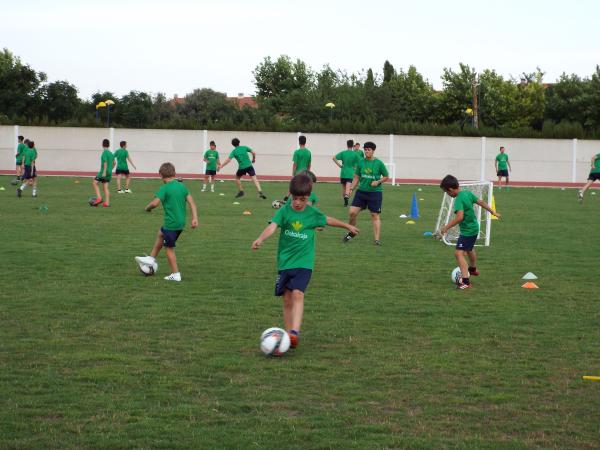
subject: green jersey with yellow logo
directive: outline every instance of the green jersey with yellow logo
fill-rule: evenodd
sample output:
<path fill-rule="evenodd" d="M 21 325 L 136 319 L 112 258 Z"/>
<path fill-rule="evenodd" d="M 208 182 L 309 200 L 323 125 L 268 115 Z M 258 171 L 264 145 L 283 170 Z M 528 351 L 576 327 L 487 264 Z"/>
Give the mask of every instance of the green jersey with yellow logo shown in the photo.
<path fill-rule="evenodd" d="M 170 182 L 163 184 L 155 195 L 161 201 L 164 212 L 164 222 L 163 229 L 171 231 L 181 230 L 185 227 L 186 219 L 186 203 L 189 192 L 184 183 L 174 180 L 170 181 Z"/>
<path fill-rule="evenodd" d="M 479 224 L 474 211 L 473 205 L 478 201 L 478 197 L 470 191 L 460 190 L 454 200 L 454 212 L 463 211 L 463 221 L 459 223 L 460 235 L 465 236 L 476 236 L 479 232 Z"/>
<path fill-rule="evenodd" d="M 499 153 L 495 158 L 498 163 L 498 170 L 507 170 L 508 168 L 508 162 L 509 156 L 505 153 Z"/>
<path fill-rule="evenodd" d="M 382 185 L 380 184 L 374 187 L 370 185 L 373 181 L 377 181 L 381 178 L 389 175 L 384 163 L 380 159 L 375 158 L 370 160 L 365 159 L 360 160 L 356 169 L 356 173 L 359 177 L 359 183 L 358 190 L 366 192 L 378 192 L 382 191 Z"/>
<path fill-rule="evenodd" d="M 316 208 L 307 205 L 303 211 L 295 211 L 291 205 L 287 202 L 282 208 L 277 211 L 273 220 L 281 229 L 278 246 L 277 257 L 277 266 L 278 270 L 294 269 L 303 268 L 312 270 L 314 266 L 315 250 L 315 228 L 326 226 L 327 219 L 325 215 Z"/>
<path fill-rule="evenodd" d="M 209 149 L 205 151 L 203 158 L 206 159 L 206 165 L 205 170 L 217 171 L 217 162 L 219 159 L 219 153 L 215 150 Z"/>

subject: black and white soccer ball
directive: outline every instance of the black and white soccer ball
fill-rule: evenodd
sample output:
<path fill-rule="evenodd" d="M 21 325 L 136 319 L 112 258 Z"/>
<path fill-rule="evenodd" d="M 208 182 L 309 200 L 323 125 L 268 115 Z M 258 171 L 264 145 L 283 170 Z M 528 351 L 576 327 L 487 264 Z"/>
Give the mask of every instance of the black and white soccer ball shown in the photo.
<path fill-rule="evenodd" d="M 141 274 L 145 276 L 152 276 L 156 273 L 158 269 L 158 265 L 156 261 L 151 264 L 139 264 L 138 266 Z"/>
<path fill-rule="evenodd" d="M 274 200 L 272 203 L 272 208 L 275 209 L 280 209 L 285 203 L 281 200 Z"/>
<path fill-rule="evenodd" d="M 263 353 L 268 356 L 281 356 L 289 350 L 291 343 L 290 338 L 287 332 L 281 328 L 273 327 L 265 330 L 260 337 L 260 348 Z"/>

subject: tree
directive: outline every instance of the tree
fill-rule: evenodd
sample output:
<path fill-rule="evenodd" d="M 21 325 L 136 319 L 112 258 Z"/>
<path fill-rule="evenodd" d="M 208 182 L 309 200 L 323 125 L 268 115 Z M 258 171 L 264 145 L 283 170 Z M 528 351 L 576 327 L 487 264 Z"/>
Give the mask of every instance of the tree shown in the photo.
<path fill-rule="evenodd" d="M 383 82 L 385 83 L 389 82 L 393 79 L 396 74 L 395 70 L 392 64 L 387 60 L 386 60 L 384 64 L 383 71 Z"/>
<path fill-rule="evenodd" d="M 28 65 L 24 65 L 19 58 L 14 56 L 8 49 L 4 48 L 0 53 L 0 113 L 10 117 L 26 117 L 30 119 L 35 115 L 34 108 L 36 101 L 36 92 L 41 83 L 46 80 L 46 75 L 42 72 L 37 72 Z"/>
<path fill-rule="evenodd" d="M 39 90 L 39 95 L 41 99 L 40 112 L 43 116 L 47 116 L 49 120 L 58 123 L 63 122 L 77 116 L 81 107 L 82 103 L 78 96 L 76 87 L 66 81 L 58 81 L 42 86 Z"/>
<path fill-rule="evenodd" d="M 465 109 L 471 107 L 473 99 L 472 90 L 472 85 L 476 78 L 476 71 L 465 64 L 459 63 L 460 72 L 456 72 L 445 67 L 442 77 L 443 87 L 443 91 L 441 99 L 441 109 L 439 119 L 444 122 L 449 123 L 463 120 Z"/>
<path fill-rule="evenodd" d="M 118 102 L 118 116 L 118 123 L 124 126 L 134 128 L 147 128 L 151 125 L 153 118 L 153 106 L 151 96 L 144 92 L 132 91 L 130 93 L 122 97 Z"/>
<path fill-rule="evenodd" d="M 234 115 L 235 107 L 227 98 L 226 94 L 214 91 L 213 89 L 195 89 L 192 93 L 185 96 L 185 103 L 178 106 L 178 111 L 184 116 L 191 119 L 200 126 L 205 126 L 210 123 L 222 122 L 228 119 L 232 120 Z"/>

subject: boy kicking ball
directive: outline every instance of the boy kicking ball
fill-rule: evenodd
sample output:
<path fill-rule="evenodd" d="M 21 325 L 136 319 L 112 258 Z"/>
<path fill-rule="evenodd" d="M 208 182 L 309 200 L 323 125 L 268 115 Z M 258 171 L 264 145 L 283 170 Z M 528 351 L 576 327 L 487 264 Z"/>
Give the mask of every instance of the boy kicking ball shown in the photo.
<path fill-rule="evenodd" d="M 462 191 L 458 181 L 453 175 L 448 175 L 441 181 L 440 186 L 442 190 L 455 199 L 454 204 L 455 218 L 435 233 L 440 238 L 444 235 L 453 227 L 458 224 L 460 228 L 460 234 L 456 245 L 455 256 L 461 271 L 461 280 L 457 287 L 460 289 L 466 289 L 471 288 L 470 275 L 476 276 L 480 275 L 476 267 L 477 257 L 474 247 L 479 231 L 479 224 L 474 211 L 473 205 L 476 204 L 488 211 L 493 215 L 500 218 L 500 214 L 495 211 L 485 202 L 469 191 Z M 469 261 L 467 264 L 467 257 Z"/>
<path fill-rule="evenodd" d="M 135 257 L 137 264 L 154 265 L 156 257 L 164 245 L 168 262 L 171 269 L 171 274 L 165 277 L 165 280 L 181 282 L 181 275 L 178 268 L 175 250 L 175 244 L 186 224 L 186 203 L 189 204 L 192 215 L 191 227 L 195 229 L 198 225 L 197 211 L 195 203 L 184 183 L 179 182 L 176 178 L 175 167 L 170 163 L 163 163 L 158 171 L 162 178 L 163 184 L 156 194 L 156 198 L 147 205 L 145 211 L 150 212 L 162 203 L 164 214 L 164 223 L 158 232 L 156 240 L 150 256 Z"/>
<path fill-rule="evenodd" d="M 283 312 L 285 328 L 289 334 L 292 348 L 296 347 L 299 339 L 304 307 L 304 294 L 309 283 L 314 265 L 315 249 L 315 230 L 326 225 L 343 228 L 354 234 L 358 234 L 359 230 L 352 225 L 342 222 L 337 219 L 326 216 L 316 208 L 308 205 L 313 183 L 310 177 L 304 173 L 300 173 L 292 178 L 289 188 L 292 198 L 291 202 L 287 203 L 278 210 L 272 221 L 252 244 L 252 250 L 258 250 L 264 241 L 276 232 L 277 227 L 281 228 L 277 255 L 278 277 L 275 285 L 275 295 L 283 298 Z"/>

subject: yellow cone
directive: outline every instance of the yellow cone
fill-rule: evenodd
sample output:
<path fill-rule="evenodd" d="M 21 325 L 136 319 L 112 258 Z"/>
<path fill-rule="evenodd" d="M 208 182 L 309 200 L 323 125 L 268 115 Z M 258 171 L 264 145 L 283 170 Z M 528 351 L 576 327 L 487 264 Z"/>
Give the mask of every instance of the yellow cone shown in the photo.
<path fill-rule="evenodd" d="M 246 209 L 243 213 L 243 215 L 250 215 L 252 214 L 251 211 L 247 210 Z"/>
<path fill-rule="evenodd" d="M 411 225 L 415 224 L 415 221 L 410 220 L 405 223 Z"/>

